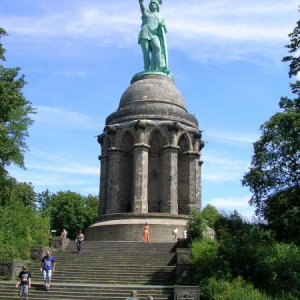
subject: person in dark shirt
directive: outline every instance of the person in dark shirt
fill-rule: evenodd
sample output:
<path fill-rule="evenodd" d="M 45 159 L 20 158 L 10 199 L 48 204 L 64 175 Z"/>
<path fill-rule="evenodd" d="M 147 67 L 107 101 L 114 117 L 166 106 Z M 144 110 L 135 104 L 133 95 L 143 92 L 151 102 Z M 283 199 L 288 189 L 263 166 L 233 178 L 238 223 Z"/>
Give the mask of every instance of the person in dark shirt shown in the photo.
<path fill-rule="evenodd" d="M 16 283 L 16 288 L 19 288 L 20 290 L 19 294 L 21 300 L 28 300 L 29 288 L 31 288 L 31 275 L 26 266 L 23 266 L 21 271 L 18 276 L 19 280 L 17 284 Z"/>

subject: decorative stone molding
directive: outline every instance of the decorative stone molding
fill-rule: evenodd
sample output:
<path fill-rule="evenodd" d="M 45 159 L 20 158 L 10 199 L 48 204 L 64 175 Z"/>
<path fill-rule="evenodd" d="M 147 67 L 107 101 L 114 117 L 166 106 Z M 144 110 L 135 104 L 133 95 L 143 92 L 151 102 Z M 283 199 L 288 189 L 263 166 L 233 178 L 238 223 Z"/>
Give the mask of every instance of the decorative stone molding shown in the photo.
<path fill-rule="evenodd" d="M 193 283 L 193 267 L 191 255 L 191 250 L 186 248 L 177 248 L 176 251 L 176 262 L 177 260 L 176 269 L 176 280 L 178 285 L 192 285 Z"/>
<path fill-rule="evenodd" d="M 200 292 L 198 287 L 196 286 L 175 286 L 174 291 L 174 300 L 200 300 Z"/>
<path fill-rule="evenodd" d="M 176 250 L 177 264 L 192 264 L 191 251 L 190 249 L 186 248 L 177 248 Z"/>
<path fill-rule="evenodd" d="M 46 255 L 46 251 L 50 249 L 49 247 L 37 246 L 35 246 L 31 248 L 31 259 L 36 260 L 40 260 Z"/>
<path fill-rule="evenodd" d="M 0 279 L 11 280 L 15 280 L 22 268 L 22 267 L 25 263 L 24 261 L 12 260 L 0 260 Z"/>

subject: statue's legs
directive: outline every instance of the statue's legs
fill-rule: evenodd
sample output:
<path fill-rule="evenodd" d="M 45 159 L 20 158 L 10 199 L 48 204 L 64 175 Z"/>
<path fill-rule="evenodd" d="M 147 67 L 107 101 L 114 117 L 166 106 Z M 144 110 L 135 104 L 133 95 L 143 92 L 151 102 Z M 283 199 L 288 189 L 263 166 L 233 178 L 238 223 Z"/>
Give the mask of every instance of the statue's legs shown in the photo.
<path fill-rule="evenodd" d="M 149 40 L 143 38 L 139 40 L 139 44 L 140 44 L 142 49 L 144 62 L 144 67 L 145 71 L 148 71 L 150 68 L 150 47 Z"/>
<path fill-rule="evenodd" d="M 161 47 L 160 42 L 158 36 L 150 41 L 150 45 L 152 52 L 150 67 L 150 70 L 159 70 L 161 66 Z"/>

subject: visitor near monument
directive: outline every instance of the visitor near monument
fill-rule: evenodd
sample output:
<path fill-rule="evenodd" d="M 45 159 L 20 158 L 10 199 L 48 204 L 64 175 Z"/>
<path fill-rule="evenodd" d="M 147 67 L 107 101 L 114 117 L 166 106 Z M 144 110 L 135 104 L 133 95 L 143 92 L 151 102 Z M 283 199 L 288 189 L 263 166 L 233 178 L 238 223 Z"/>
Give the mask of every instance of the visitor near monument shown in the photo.
<path fill-rule="evenodd" d="M 61 238 L 66 238 L 67 236 L 67 230 L 64 228 L 63 227 L 61 234 Z"/>
<path fill-rule="evenodd" d="M 27 268 L 26 266 L 23 266 L 21 271 L 18 276 L 19 280 L 20 281 L 16 284 L 16 288 L 19 288 L 19 292 L 20 298 L 22 300 L 28 300 L 29 288 L 31 288 L 31 274 Z"/>
<path fill-rule="evenodd" d="M 149 226 L 147 222 L 144 224 L 143 236 L 143 240 L 144 242 L 148 242 L 150 241 Z"/>
<path fill-rule="evenodd" d="M 124 299 L 127 300 L 139 300 L 137 297 L 137 292 L 138 291 L 135 290 L 131 291 L 131 296 Z"/>
<path fill-rule="evenodd" d="M 52 273 L 55 272 L 55 259 L 53 255 L 52 257 L 50 250 L 48 250 L 47 249 L 46 254 L 42 259 L 41 270 L 43 272 L 43 276 L 44 286 L 47 291 L 50 290 L 50 285 L 52 278 Z"/>
<path fill-rule="evenodd" d="M 178 236 L 178 228 L 176 227 L 172 232 L 172 234 L 173 242 L 177 242 Z"/>
<path fill-rule="evenodd" d="M 79 230 L 77 234 L 75 242 L 76 242 L 77 251 L 80 255 L 82 248 L 83 241 L 84 239 L 84 235 L 82 231 L 83 230 Z"/>
<path fill-rule="evenodd" d="M 142 23 L 138 38 L 138 42 L 142 48 L 144 63 L 144 67 L 145 71 L 167 71 L 168 67 L 167 49 L 167 45 L 165 35 L 167 31 L 165 21 L 163 17 L 159 12 L 160 8 L 159 6 L 163 2 L 160 0 L 151 0 L 149 6 L 149 11 L 145 8 L 143 0 L 139 0 L 142 17 Z"/>

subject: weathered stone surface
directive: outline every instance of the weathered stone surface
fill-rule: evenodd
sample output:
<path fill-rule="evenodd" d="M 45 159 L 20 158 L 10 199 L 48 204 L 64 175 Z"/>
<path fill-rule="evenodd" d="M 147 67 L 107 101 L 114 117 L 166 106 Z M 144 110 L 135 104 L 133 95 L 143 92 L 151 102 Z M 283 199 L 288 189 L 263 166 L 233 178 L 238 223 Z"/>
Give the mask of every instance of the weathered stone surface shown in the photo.
<path fill-rule="evenodd" d="M 11 280 L 15 280 L 17 277 L 22 268 L 22 267 L 25 263 L 24 261 L 14 260 L 0 260 L 0 279 Z"/>
<path fill-rule="evenodd" d="M 108 116 L 103 133 L 98 136 L 98 141 L 101 146 L 101 154 L 99 158 L 101 162 L 100 181 L 99 216 L 107 216 L 117 214 L 135 214 L 168 214 L 172 217 L 189 215 L 192 210 L 199 210 L 201 205 L 201 192 L 200 188 L 201 168 L 200 152 L 203 146 L 201 135 L 196 118 L 187 112 L 183 98 L 177 89 L 172 79 L 167 76 L 155 74 L 145 74 L 135 77 L 122 96 L 117 111 Z M 97 226 L 101 226 L 101 229 L 97 229 L 95 224 L 88 230 L 90 237 L 96 238 L 96 233 L 105 238 L 103 231 L 104 225 L 110 239 L 133 238 L 128 231 L 131 225 L 133 232 L 134 228 L 130 222 L 125 226 L 126 234 L 120 234 L 119 224 L 109 225 L 100 221 Z M 163 234 L 160 241 L 172 238 Z M 158 230 L 164 232 L 161 225 Z M 166 225 L 166 230 L 171 229 Z M 155 237 L 159 240 L 159 234 Z"/>
<path fill-rule="evenodd" d="M 35 246 L 31 248 L 31 259 L 36 260 L 40 260 L 46 255 L 46 251 L 51 249 L 48 247 L 39 246 Z"/>
<path fill-rule="evenodd" d="M 116 214 L 103 216 L 96 222 L 87 228 L 85 235 L 86 240 L 118 241 L 142 241 L 143 239 L 142 233 L 145 222 L 149 223 L 150 229 L 150 242 L 173 242 L 172 236 L 172 232 L 175 227 L 178 227 L 180 235 L 185 228 L 188 218 L 187 216 L 173 216 L 169 214 L 155 214 L 151 213 L 145 214 Z"/>
<path fill-rule="evenodd" d="M 51 247 L 54 249 L 58 249 L 64 251 L 69 243 L 70 241 L 70 239 L 68 238 L 56 237 L 56 236 L 51 238 Z"/>
<path fill-rule="evenodd" d="M 176 286 L 174 290 L 174 300 L 200 300 L 200 292 L 198 287 L 196 286 Z"/>

